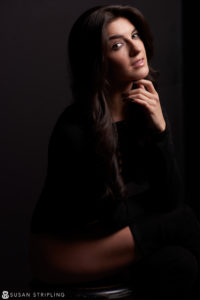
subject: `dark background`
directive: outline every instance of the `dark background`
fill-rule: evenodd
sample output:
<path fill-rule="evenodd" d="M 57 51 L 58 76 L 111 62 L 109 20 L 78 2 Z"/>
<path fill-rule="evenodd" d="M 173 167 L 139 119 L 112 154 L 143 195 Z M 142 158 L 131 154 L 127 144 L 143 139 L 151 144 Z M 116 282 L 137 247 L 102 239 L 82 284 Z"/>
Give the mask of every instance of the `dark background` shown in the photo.
<path fill-rule="evenodd" d="M 183 83 L 188 80 L 187 70 L 187 53 L 186 40 L 183 36 L 183 18 L 186 14 L 185 5 L 181 0 L 175 0 L 96 1 L 39 0 L 35 1 L 25 0 L 0 0 L 0 88 L 0 134 L 0 194 L 1 206 L 0 210 L 1 230 L 1 289 L 25 288 L 30 279 L 30 273 L 28 261 L 28 239 L 30 219 L 36 202 L 41 191 L 46 172 L 48 143 L 51 132 L 59 115 L 72 101 L 71 94 L 68 83 L 68 75 L 66 69 L 66 49 L 68 33 L 75 19 L 84 11 L 93 6 L 103 4 L 129 4 L 138 8 L 142 11 L 150 26 L 155 40 L 155 56 L 152 64 L 154 68 L 160 71 L 160 99 L 166 107 L 171 123 L 177 157 L 185 182 L 185 189 L 188 200 L 191 196 L 192 184 L 190 162 L 191 149 L 188 145 L 190 125 L 188 119 L 186 95 L 188 91 Z"/>

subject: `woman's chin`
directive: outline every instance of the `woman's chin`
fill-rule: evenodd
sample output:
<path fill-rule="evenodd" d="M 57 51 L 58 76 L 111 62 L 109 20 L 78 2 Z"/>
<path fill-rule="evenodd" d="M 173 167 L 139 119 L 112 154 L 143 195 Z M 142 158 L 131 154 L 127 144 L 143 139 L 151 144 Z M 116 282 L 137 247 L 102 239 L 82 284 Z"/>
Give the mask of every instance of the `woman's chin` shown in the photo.
<path fill-rule="evenodd" d="M 144 69 L 139 70 L 136 72 L 135 73 L 133 76 L 132 80 L 139 80 L 144 79 L 148 76 L 149 72 L 149 69 L 147 68 L 142 68 Z"/>

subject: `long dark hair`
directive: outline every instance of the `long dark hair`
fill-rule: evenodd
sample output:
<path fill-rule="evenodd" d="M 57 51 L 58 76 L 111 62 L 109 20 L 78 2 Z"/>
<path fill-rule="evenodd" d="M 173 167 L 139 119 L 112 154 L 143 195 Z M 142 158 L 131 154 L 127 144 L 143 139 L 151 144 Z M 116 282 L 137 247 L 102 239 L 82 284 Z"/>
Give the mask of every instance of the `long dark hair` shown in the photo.
<path fill-rule="evenodd" d="M 91 113 L 92 125 L 94 137 L 96 153 L 98 160 L 100 161 L 101 171 L 105 185 L 105 196 L 112 196 L 113 200 L 125 197 L 125 186 L 121 175 L 119 169 L 118 161 L 116 152 L 118 143 L 116 126 L 112 121 L 109 109 L 107 103 L 107 91 L 108 83 L 106 77 L 106 64 L 104 60 L 105 46 L 105 30 L 107 25 L 113 20 L 119 17 L 126 17 L 136 28 L 144 44 L 148 61 L 149 62 L 153 54 L 153 48 L 152 37 L 147 23 L 139 10 L 130 6 L 118 5 L 108 5 L 91 8 L 80 16 L 73 26 L 69 35 L 68 46 L 69 61 L 71 73 L 71 84 L 74 100 L 79 103 Z M 148 77 L 156 86 L 155 73 L 149 65 L 149 73 Z"/>

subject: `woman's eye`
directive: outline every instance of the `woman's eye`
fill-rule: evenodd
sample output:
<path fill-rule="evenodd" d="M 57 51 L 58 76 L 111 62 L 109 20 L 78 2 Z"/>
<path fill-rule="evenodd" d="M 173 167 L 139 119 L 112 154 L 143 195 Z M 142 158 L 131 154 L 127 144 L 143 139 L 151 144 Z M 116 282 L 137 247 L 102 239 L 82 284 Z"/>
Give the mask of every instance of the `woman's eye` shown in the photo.
<path fill-rule="evenodd" d="M 139 33 L 137 32 L 135 32 L 132 36 L 132 38 L 138 38 L 139 37 Z"/>
<path fill-rule="evenodd" d="M 112 46 L 113 51 L 114 50 L 116 50 L 120 48 L 122 44 L 121 42 L 118 42 L 116 43 Z"/>

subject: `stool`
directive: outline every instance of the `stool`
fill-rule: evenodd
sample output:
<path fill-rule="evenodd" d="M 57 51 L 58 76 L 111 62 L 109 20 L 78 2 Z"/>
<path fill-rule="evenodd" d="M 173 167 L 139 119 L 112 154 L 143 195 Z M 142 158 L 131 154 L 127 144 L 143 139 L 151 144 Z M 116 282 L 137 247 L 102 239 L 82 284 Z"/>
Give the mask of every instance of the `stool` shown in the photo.
<path fill-rule="evenodd" d="M 130 300 L 134 300 L 134 291 L 129 287 L 121 285 L 115 285 L 111 286 L 105 286 L 82 288 L 69 288 L 65 290 L 65 294 L 67 299 L 83 299 L 87 300 L 92 299 L 113 299 Z"/>
<path fill-rule="evenodd" d="M 74 286 L 56 285 L 56 286 L 49 284 L 44 283 L 37 280 L 32 280 L 29 285 L 31 291 L 52 292 L 61 292 L 65 295 L 62 299 L 76 300 L 81 299 L 88 300 L 95 299 L 93 300 L 108 299 L 112 299 L 131 300 L 135 300 L 135 293 L 134 289 L 124 283 L 116 283 L 112 284 L 112 283 L 105 284 L 94 286 L 96 285 L 82 286 Z"/>

